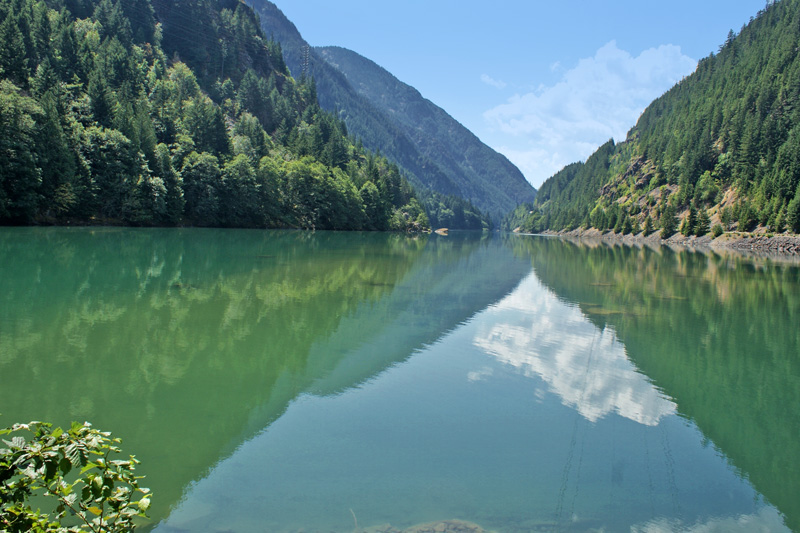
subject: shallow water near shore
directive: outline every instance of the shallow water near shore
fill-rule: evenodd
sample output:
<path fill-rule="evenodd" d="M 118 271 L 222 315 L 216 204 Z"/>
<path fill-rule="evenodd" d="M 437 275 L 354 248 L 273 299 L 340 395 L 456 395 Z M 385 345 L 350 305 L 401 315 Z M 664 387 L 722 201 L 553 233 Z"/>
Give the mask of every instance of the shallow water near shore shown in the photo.
<path fill-rule="evenodd" d="M 350 531 L 387 524 L 400 530 L 422 523 L 458 519 L 498 531 L 800 531 L 800 331 L 800 269 L 795 265 L 719 253 L 676 252 L 665 247 L 594 246 L 552 238 L 454 233 L 449 236 L 199 230 L 8 228 L 0 230 L 0 426 L 34 418 L 64 424 L 85 419 L 123 439 L 123 450 L 136 455 L 155 495 L 148 530 L 163 532 L 280 531 Z"/>

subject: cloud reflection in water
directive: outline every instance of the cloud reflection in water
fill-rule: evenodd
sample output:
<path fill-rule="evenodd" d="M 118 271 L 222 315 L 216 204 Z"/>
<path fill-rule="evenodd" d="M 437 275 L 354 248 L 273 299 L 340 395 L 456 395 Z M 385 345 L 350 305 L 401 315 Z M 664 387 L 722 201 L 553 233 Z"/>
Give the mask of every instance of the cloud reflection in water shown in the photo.
<path fill-rule="evenodd" d="M 588 320 L 578 307 L 567 305 L 544 287 L 533 274 L 514 292 L 486 312 L 497 314 L 497 319 L 487 331 L 479 331 L 473 343 L 482 350 L 527 376 L 538 376 L 547 383 L 551 391 L 560 397 L 563 404 L 576 410 L 590 422 L 595 422 L 614 412 L 625 418 L 647 426 L 657 426 L 661 418 L 676 413 L 676 405 L 660 393 L 645 376 L 638 372 L 627 356 L 624 345 L 619 342 L 612 328 L 600 330 Z"/>

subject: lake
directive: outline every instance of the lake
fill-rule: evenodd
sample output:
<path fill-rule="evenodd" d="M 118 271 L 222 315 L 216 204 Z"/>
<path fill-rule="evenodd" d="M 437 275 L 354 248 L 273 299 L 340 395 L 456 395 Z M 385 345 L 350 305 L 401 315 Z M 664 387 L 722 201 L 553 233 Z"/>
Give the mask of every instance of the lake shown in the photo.
<path fill-rule="evenodd" d="M 455 233 L 447 237 L 371 233 L 277 232 L 201 229 L 1 228 L 0 239 L 0 427 L 35 419 L 61 424 L 87 420 L 123 439 L 123 451 L 137 455 L 154 497 L 146 532 L 347 531 L 389 524 L 399 530 L 427 522 L 459 518 L 496 531 L 800 531 L 800 267 L 792 262 L 725 253 L 573 242 L 543 237 Z"/>

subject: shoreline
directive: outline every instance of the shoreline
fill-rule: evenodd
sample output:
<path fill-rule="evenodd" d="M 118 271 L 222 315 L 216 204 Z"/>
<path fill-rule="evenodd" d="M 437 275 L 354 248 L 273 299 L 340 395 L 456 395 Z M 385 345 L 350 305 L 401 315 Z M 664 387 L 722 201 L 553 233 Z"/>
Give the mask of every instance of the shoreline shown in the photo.
<path fill-rule="evenodd" d="M 552 231 L 544 232 L 539 235 L 564 237 L 582 240 L 593 240 L 632 245 L 639 245 L 643 244 L 668 246 L 694 249 L 729 250 L 760 255 L 770 255 L 800 258 L 800 236 L 784 234 L 771 235 L 763 234 L 745 234 L 737 232 L 727 232 L 714 239 L 710 234 L 700 237 L 692 236 L 686 237 L 678 232 L 667 239 L 661 239 L 659 230 L 645 237 L 643 233 L 622 235 L 609 231 L 604 233 L 594 228 L 556 232 Z"/>

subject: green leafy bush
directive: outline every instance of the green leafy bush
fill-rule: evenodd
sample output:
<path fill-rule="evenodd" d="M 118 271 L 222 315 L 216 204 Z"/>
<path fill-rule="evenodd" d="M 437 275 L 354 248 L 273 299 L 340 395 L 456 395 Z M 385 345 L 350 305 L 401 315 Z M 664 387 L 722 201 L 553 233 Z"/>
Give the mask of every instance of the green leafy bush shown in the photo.
<path fill-rule="evenodd" d="M 68 431 L 40 422 L 31 422 L 0 430 L 0 435 L 11 437 L 2 441 L 7 448 L 0 448 L 0 531 L 12 533 L 31 532 L 56 532 L 60 533 L 99 532 L 117 533 L 134 531 L 134 517 L 144 517 L 150 505 L 150 490 L 139 486 L 140 477 L 134 475 L 135 465 L 140 464 L 132 455 L 126 460 L 111 460 L 112 454 L 119 454 L 119 439 L 93 428 L 88 423 L 82 424 L 74 423 Z M 33 508 L 31 502 L 34 497 L 37 504 L 51 504 L 53 508 L 45 511 Z"/>

